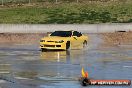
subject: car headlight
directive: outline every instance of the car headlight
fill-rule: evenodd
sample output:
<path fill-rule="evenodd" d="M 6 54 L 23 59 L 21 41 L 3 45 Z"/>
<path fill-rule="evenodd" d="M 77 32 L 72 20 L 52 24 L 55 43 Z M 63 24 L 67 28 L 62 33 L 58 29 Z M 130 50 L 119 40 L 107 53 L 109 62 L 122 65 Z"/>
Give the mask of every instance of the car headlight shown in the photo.
<path fill-rule="evenodd" d="M 40 40 L 40 42 L 45 42 L 45 40 Z"/>
<path fill-rule="evenodd" d="M 61 40 L 59 41 L 55 41 L 55 43 L 63 43 L 65 41 Z"/>

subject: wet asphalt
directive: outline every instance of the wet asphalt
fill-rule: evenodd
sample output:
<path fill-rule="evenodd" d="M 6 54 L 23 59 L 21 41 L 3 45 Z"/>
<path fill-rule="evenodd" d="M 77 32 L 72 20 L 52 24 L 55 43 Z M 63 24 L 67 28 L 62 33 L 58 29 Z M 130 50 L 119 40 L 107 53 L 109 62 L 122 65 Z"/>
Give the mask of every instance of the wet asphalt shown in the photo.
<path fill-rule="evenodd" d="M 88 71 L 90 79 L 128 79 L 132 80 L 132 47 L 131 45 L 127 46 L 127 45 L 107 47 L 100 45 L 103 41 L 100 35 L 94 34 L 89 34 L 90 38 L 89 43 L 88 41 L 88 46 L 83 49 L 79 50 L 58 51 L 54 51 L 42 52 L 39 50 L 38 45 L 17 45 L 19 44 L 13 45 L 8 44 L 2 45 L 1 44 L 0 51 L 0 88 L 83 88 L 80 84 L 78 80 L 79 77 L 81 77 L 81 68 L 84 67 L 85 71 Z M 85 88 L 132 88 L 132 86 L 88 86 Z"/>

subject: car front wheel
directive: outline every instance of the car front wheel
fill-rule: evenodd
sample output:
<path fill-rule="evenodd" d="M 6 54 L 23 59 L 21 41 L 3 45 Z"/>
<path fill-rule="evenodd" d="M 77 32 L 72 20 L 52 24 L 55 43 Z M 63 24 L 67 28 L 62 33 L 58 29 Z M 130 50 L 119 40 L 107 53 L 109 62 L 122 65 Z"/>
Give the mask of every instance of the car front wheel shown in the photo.
<path fill-rule="evenodd" d="M 83 43 L 83 47 L 86 47 L 87 46 L 87 42 L 86 39 Z"/>
<path fill-rule="evenodd" d="M 41 48 L 42 53 L 43 52 L 48 51 L 45 49 Z"/>
<path fill-rule="evenodd" d="M 70 41 L 67 41 L 66 46 L 66 50 L 70 48 Z"/>

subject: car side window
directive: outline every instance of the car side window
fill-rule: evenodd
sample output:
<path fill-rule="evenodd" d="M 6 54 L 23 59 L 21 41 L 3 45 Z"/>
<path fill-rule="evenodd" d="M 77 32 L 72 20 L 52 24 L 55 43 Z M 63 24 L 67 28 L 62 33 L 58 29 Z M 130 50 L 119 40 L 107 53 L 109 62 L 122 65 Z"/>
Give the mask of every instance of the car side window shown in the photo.
<path fill-rule="evenodd" d="M 77 36 L 78 37 L 82 36 L 82 34 L 76 31 L 74 31 L 73 34 L 73 36 Z"/>

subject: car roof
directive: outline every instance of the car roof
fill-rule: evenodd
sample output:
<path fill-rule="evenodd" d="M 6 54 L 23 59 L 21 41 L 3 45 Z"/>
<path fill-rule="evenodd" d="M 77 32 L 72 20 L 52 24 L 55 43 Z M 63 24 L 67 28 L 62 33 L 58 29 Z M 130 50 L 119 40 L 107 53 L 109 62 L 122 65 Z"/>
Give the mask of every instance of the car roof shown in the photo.
<path fill-rule="evenodd" d="M 59 31 L 75 31 L 73 30 L 56 30 Z"/>

